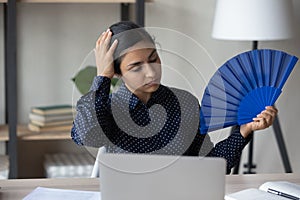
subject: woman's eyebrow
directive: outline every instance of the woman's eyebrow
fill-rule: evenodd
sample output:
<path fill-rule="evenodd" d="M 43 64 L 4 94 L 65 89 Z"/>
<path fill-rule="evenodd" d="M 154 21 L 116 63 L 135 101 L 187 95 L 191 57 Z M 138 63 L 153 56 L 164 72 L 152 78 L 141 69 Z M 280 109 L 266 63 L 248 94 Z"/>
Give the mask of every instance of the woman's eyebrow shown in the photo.
<path fill-rule="evenodd" d="M 137 66 L 142 64 L 143 62 L 142 61 L 138 61 L 138 62 L 131 63 L 127 65 L 127 68 L 134 66 Z"/>
<path fill-rule="evenodd" d="M 149 60 L 153 55 L 155 52 L 156 54 L 156 49 L 154 49 L 150 54 L 148 57 Z"/>
<path fill-rule="evenodd" d="M 127 69 L 128 68 L 132 66 L 135 66 L 140 65 L 144 62 L 141 61 L 136 61 L 138 62 L 134 62 L 127 65 Z M 149 54 L 148 59 L 150 59 L 153 55 L 155 52 L 156 54 L 156 49 L 155 49 Z"/>

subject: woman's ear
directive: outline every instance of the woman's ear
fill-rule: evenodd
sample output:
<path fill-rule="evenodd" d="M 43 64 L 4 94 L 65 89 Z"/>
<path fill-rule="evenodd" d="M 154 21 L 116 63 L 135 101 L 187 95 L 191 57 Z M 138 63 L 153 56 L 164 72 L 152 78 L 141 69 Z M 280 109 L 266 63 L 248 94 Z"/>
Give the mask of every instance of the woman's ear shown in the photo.
<path fill-rule="evenodd" d="M 116 77 L 120 79 L 122 76 L 121 74 L 115 74 Z"/>

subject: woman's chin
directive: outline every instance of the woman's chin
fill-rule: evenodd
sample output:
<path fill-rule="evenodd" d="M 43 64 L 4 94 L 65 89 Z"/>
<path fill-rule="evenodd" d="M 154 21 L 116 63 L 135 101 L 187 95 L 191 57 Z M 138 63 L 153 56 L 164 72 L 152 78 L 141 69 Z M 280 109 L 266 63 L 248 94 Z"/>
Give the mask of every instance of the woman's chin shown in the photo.
<path fill-rule="evenodd" d="M 160 84 L 158 83 L 151 83 L 153 84 L 149 84 L 144 86 L 145 92 L 154 92 L 158 89 Z"/>

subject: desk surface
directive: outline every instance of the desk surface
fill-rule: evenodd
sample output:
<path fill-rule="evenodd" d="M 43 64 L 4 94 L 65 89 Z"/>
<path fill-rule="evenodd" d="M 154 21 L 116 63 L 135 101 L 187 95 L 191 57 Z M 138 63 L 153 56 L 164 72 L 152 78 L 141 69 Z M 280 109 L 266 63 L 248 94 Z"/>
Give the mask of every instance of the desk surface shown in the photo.
<path fill-rule="evenodd" d="M 84 190 L 89 191 L 98 191 L 100 187 L 99 184 L 99 180 L 96 178 L 67 178 L 65 179 L 26 179 L 4 180 L 0 180 L 0 199 L 8 199 L 6 200 L 15 199 L 21 199 L 24 197 L 34 189 L 39 186 L 46 187 L 64 189 Z M 259 174 L 257 175 L 232 175 L 226 176 L 226 185 L 225 192 L 226 194 L 239 191 L 243 189 L 252 188 L 250 187 L 257 188 L 263 183 L 267 181 L 271 181 L 284 180 L 299 184 L 300 184 L 300 174 Z"/>

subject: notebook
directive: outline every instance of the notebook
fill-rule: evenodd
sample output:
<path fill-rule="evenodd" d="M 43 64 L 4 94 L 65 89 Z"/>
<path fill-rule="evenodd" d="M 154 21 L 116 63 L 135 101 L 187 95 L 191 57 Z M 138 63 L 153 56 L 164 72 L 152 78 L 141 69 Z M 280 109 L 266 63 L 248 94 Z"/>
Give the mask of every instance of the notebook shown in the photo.
<path fill-rule="evenodd" d="M 195 200 L 203 199 L 216 200 L 224 199 L 225 183 L 225 160 L 221 158 L 210 158 L 196 157 L 174 156 L 150 155 L 140 154 L 101 154 L 99 158 L 100 182 L 101 199 L 104 200 L 182 200 L 184 199 Z"/>

